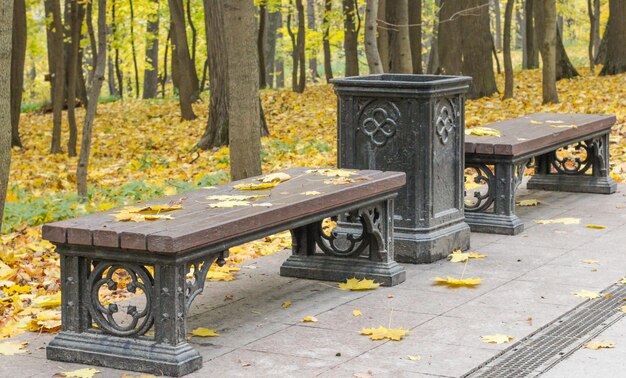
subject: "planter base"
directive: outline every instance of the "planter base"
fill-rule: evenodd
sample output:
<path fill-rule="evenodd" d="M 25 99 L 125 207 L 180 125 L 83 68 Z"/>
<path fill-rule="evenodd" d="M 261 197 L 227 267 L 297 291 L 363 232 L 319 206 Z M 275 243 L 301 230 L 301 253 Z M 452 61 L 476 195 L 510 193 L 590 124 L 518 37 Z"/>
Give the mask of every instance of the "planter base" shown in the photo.
<path fill-rule="evenodd" d="M 446 227 L 433 230 L 414 230 L 400 229 L 396 228 L 394 231 L 396 261 L 408 263 L 431 263 L 446 258 L 453 250 L 457 249 L 466 250 L 470 248 L 470 227 L 464 222 L 460 222 Z"/>

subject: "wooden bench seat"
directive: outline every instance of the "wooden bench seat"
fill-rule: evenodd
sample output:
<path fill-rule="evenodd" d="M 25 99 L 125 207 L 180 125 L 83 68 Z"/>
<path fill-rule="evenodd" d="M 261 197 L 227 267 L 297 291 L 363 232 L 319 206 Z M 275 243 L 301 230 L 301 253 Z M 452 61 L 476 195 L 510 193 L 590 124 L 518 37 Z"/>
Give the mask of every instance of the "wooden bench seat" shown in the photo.
<path fill-rule="evenodd" d="M 465 206 L 465 218 L 472 231 L 515 235 L 523 231 L 523 223 L 515 214 L 515 193 L 522 180 L 524 171 L 534 160 L 535 174 L 528 182 L 527 187 L 533 189 L 609 194 L 616 191 L 616 183 L 609 177 L 609 133 L 616 120 L 614 115 L 568 114 L 539 113 L 491 124 L 483 126 L 500 131 L 500 136 L 467 136 L 465 142 L 465 167 L 474 173 L 474 184 L 486 185 L 487 190 L 472 192 Z M 563 150 L 568 146 L 578 153 L 573 154 Z"/>
<path fill-rule="evenodd" d="M 186 342 L 187 332 L 185 323 L 191 303 L 203 289 L 209 266 L 216 261 L 223 264 L 229 248 L 284 230 L 292 230 L 293 253 L 281 268 L 281 275 L 295 277 L 339 281 L 354 277 L 372 279 L 385 285 L 395 285 L 405 280 L 405 270 L 394 261 L 393 240 L 393 198 L 405 182 L 405 173 L 370 171 L 358 171 L 340 184 L 330 181 L 335 179 L 302 167 L 285 171 L 291 178 L 270 189 L 253 191 L 234 189 L 235 184 L 258 182 L 253 178 L 185 194 L 181 209 L 165 213 L 174 219 L 137 222 L 122 222 L 114 220 L 120 209 L 44 225 L 43 237 L 55 244 L 61 257 L 62 307 L 63 330 L 47 347 L 48 359 L 91 364 L 175 376 L 183 375 L 202 367 L 201 355 Z M 116 304 L 101 303 L 98 293 L 102 286 L 114 291 L 120 273 L 128 278 L 127 290 L 140 294 L 145 307 L 127 306 L 125 315 Z M 206 199 L 218 195 L 266 195 L 261 198 L 249 199 L 250 206 L 212 207 L 224 201 Z M 322 219 L 340 215 L 347 226 L 328 235 L 322 231 Z M 158 205 L 181 200 L 179 194 L 133 206 Z"/>

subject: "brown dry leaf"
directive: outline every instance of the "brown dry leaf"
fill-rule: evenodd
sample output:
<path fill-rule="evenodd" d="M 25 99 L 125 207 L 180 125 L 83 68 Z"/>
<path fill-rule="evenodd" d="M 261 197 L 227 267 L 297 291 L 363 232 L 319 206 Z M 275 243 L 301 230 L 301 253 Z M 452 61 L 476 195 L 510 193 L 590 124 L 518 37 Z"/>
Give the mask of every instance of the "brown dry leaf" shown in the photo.
<path fill-rule="evenodd" d="M 557 219 L 541 220 L 535 220 L 535 223 L 540 224 L 562 224 L 566 225 L 575 224 L 580 224 L 580 219 L 578 218 L 555 218 Z"/>
<path fill-rule="evenodd" d="M 484 343 L 488 343 L 501 344 L 507 343 L 514 339 L 514 338 L 515 337 L 502 334 L 496 334 L 492 335 L 489 335 L 481 336 L 481 338 Z"/>
<path fill-rule="evenodd" d="M 584 227 L 592 229 L 606 229 L 607 227 L 602 225 L 592 224 L 588 224 Z"/>
<path fill-rule="evenodd" d="M 214 330 L 203 327 L 199 327 L 195 329 L 190 332 L 195 336 L 202 337 L 217 337 L 220 335 Z"/>
<path fill-rule="evenodd" d="M 448 276 L 447 278 L 436 277 L 433 279 L 437 285 L 445 285 L 451 287 L 472 287 L 477 285 L 481 283 L 481 278 L 475 278 L 459 279 L 452 277 Z"/>
<path fill-rule="evenodd" d="M 521 200 L 517 202 L 516 201 L 516 206 L 525 207 L 533 206 L 537 206 L 541 203 L 539 200 L 535 199 L 527 199 L 525 200 Z"/>
<path fill-rule="evenodd" d="M 90 378 L 94 376 L 96 374 L 100 373 L 100 371 L 94 368 L 84 368 L 76 370 L 67 372 L 62 372 L 58 373 L 58 376 L 69 378 Z"/>
<path fill-rule="evenodd" d="M 585 290 L 584 289 L 576 292 L 573 292 L 572 294 L 578 297 L 589 299 L 593 300 L 594 299 L 600 298 L 602 296 L 599 293 L 591 291 Z"/>
<path fill-rule="evenodd" d="M 407 335 L 409 331 L 401 328 L 393 329 L 389 329 L 381 326 L 377 328 L 368 328 L 360 330 L 360 334 L 368 336 L 373 340 L 379 340 L 388 339 L 396 341 L 400 341 L 403 337 Z"/>
<path fill-rule="evenodd" d="M 0 355 L 9 356 L 18 354 L 29 353 L 29 352 L 26 348 L 29 342 L 14 342 L 10 341 L 6 342 L 0 344 Z"/>
<path fill-rule="evenodd" d="M 347 279 L 345 283 L 339 283 L 338 288 L 342 290 L 358 291 L 376 289 L 381 285 L 372 280 L 366 279 L 358 280 L 356 277 L 351 279 Z"/>
<path fill-rule="evenodd" d="M 492 128 L 484 127 L 474 127 L 465 130 L 465 134 L 467 135 L 482 136 L 491 136 L 500 137 L 502 133 L 498 130 Z"/>
<path fill-rule="evenodd" d="M 602 341 L 596 342 L 590 342 L 584 345 L 583 347 L 587 349 L 591 349 L 595 350 L 602 349 L 608 349 L 615 348 L 615 343 L 609 341 L 603 340 Z"/>
<path fill-rule="evenodd" d="M 318 322 L 318 319 L 316 317 L 312 316 L 305 316 L 302 320 L 302 322 Z"/>

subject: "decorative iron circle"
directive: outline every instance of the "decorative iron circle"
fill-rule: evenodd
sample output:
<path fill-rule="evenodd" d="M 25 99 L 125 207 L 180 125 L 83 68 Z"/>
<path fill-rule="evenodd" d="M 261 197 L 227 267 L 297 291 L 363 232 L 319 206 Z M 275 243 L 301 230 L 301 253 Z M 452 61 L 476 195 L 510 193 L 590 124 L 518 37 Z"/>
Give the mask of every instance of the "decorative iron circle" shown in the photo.
<path fill-rule="evenodd" d="M 359 113 L 360 123 L 360 129 L 364 134 L 370 138 L 371 143 L 378 147 L 384 146 L 390 138 L 394 137 L 398 128 L 398 122 L 400 114 L 396 105 L 389 101 L 375 102 L 368 105 Z"/>
<path fill-rule="evenodd" d="M 479 191 L 475 191 L 471 194 L 475 202 L 465 201 L 464 207 L 466 212 L 483 212 L 491 206 L 495 199 L 495 176 L 491 169 L 487 165 L 481 164 L 476 164 L 466 163 L 466 170 L 472 170 L 476 172 L 476 177 L 473 178 L 474 183 L 481 185 L 487 185 L 487 190 L 484 194 Z"/>
<path fill-rule="evenodd" d="M 436 110 L 435 127 L 435 131 L 439 139 L 442 144 L 447 144 L 450 138 L 456 127 L 455 120 L 456 122 L 456 115 L 455 110 L 451 101 L 447 99 L 443 99 L 437 102 Z"/>
<path fill-rule="evenodd" d="M 97 263 L 90 275 L 88 283 L 89 288 L 87 302 L 89 311 L 94 322 L 104 331 L 116 336 L 139 336 L 144 334 L 153 326 L 154 318 L 152 313 L 153 291 L 153 279 L 149 271 L 142 265 L 102 261 Z M 129 305 L 125 313 L 131 317 L 129 324 L 120 324 L 113 316 L 120 311 L 116 303 L 106 305 L 100 302 L 99 293 L 100 288 L 106 285 L 109 290 L 117 290 L 117 283 L 112 276 L 118 271 L 127 272 L 131 280 L 125 289 L 134 294 L 139 288 L 147 299 L 144 310 L 138 310 L 136 306 Z"/>
<path fill-rule="evenodd" d="M 554 152 L 554 157 L 551 164 L 558 173 L 568 175 L 583 175 L 591 168 L 593 161 L 594 147 L 593 143 L 588 144 L 584 142 L 579 142 L 573 147 L 577 155 L 570 155 L 559 158 L 557 153 L 564 148 L 561 148 Z M 582 159 L 580 156 L 583 149 L 585 155 Z"/>
<path fill-rule="evenodd" d="M 362 216 L 361 217 L 358 213 L 350 215 L 348 220 L 358 218 L 362 226 L 360 234 L 357 234 L 349 232 L 340 234 L 334 228 L 328 236 L 324 232 L 322 224 L 324 222 L 319 222 L 316 234 L 316 242 L 323 253 L 330 256 L 346 258 L 352 258 L 360 256 L 365 249 L 369 244 L 369 240 L 365 222 Z"/>

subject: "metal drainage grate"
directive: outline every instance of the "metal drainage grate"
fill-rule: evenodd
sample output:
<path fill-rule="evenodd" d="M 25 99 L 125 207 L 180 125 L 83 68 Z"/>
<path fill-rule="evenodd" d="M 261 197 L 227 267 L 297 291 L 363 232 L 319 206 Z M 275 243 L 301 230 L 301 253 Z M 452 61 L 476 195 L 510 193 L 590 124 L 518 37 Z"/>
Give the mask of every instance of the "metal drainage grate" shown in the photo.
<path fill-rule="evenodd" d="M 511 346 L 476 368 L 465 374 L 462 378 L 494 378 L 535 377 L 545 372 L 578 349 L 585 343 L 592 339 L 626 315 L 622 312 L 617 310 L 624 302 L 626 295 L 626 285 L 615 284 L 604 290 L 602 295 L 613 294 L 611 296 L 585 302 Z"/>

